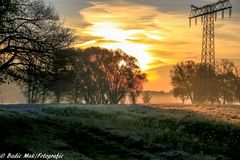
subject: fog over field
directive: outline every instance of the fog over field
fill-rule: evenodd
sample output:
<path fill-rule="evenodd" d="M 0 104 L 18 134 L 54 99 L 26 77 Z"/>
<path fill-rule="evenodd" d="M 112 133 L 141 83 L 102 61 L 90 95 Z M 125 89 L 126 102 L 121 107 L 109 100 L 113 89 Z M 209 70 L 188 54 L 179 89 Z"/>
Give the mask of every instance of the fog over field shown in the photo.
<path fill-rule="evenodd" d="M 27 102 L 25 97 L 18 86 L 16 84 L 12 83 L 10 84 L 5 84 L 0 86 L 0 103 L 25 103 Z"/>
<path fill-rule="evenodd" d="M 26 97 L 23 94 L 20 88 L 14 83 L 10 84 L 5 84 L 1 86 L 0 87 L 0 103 L 5 104 L 12 104 L 23 103 L 27 103 Z M 175 98 L 171 93 L 158 92 L 154 92 L 154 91 L 150 93 L 151 99 L 150 103 L 153 104 L 172 103 L 181 103 L 180 99 Z M 143 103 L 142 96 L 139 96 L 137 99 L 137 103 Z M 125 103 L 129 104 L 130 103 L 127 99 Z M 188 103 L 187 101 L 186 103 Z"/>

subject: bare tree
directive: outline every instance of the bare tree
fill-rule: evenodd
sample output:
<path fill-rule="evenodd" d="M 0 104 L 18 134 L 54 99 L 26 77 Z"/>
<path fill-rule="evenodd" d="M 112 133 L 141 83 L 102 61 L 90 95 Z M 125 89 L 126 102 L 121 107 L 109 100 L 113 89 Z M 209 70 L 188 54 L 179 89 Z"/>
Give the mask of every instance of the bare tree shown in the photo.
<path fill-rule="evenodd" d="M 63 27 L 53 7 L 47 5 L 41 0 L 32 1 L 30 0 L 4 0 L 1 4 L 1 20 L 0 29 L 1 27 L 0 36 L 0 73 L 9 75 L 17 77 L 22 77 L 26 79 L 26 71 L 29 67 L 30 64 L 32 68 L 37 70 L 42 69 L 47 65 L 51 63 L 52 56 L 55 51 L 68 46 L 72 42 L 73 38 L 71 30 Z"/>
<path fill-rule="evenodd" d="M 43 103 L 46 98 L 47 90 L 44 81 L 49 78 L 52 72 L 52 67 L 54 55 L 57 51 L 67 47 L 73 42 L 74 38 L 71 30 L 67 28 L 64 28 L 60 20 L 53 7 L 45 4 L 43 0 L 3 0 L 0 7 L 1 11 L 0 38 L 0 74 L 14 77 L 14 80 L 22 80 L 21 87 L 28 98 L 28 103 L 35 103 L 40 101 L 41 98 Z"/>

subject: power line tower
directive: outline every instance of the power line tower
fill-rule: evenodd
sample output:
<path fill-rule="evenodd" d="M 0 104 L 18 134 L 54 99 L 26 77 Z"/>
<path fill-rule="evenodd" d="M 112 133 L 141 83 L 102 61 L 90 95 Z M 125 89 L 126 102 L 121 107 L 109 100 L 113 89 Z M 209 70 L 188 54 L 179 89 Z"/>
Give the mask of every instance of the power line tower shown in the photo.
<path fill-rule="evenodd" d="M 195 18 L 195 25 L 197 25 L 197 18 L 199 17 L 201 18 L 201 22 L 203 25 L 202 43 L 202 47 L 201 62 L 202 64 L 212 66 L 210 67 L 215 67 L 215 38 L 214 23 L 217 19 L 217 14 L 218 12 L 222 12 L 222 20 L 224 17 L 224 11 L 228 9 L 229 9 L 229 17 L 231 17 L 232 11 L 232 6 L 229 0 L 219 0 L 218 2 L 207 5 L 201 7 L 197 7 L 193 5 L 191 5 L 191 10 L 189 18 L 189 24 L 191 27 L 191 20 Z"/>

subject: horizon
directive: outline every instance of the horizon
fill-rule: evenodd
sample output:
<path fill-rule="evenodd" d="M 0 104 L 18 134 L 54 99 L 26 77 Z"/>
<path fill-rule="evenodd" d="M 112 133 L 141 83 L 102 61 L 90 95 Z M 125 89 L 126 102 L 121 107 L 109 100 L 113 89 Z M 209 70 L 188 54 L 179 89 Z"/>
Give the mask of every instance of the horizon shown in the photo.
<path fill-rule="evenodd" d="M 200 61 L 201 52 L 202 30 L 202 26 L 199 18 L 197 26 L 189 27 L 189 22 L 188 18 L 190 11 L 190 5 L 202 6 L 218 0 L 185 0 L 180 2 L 176 0 L 169 2 L 165 0 L 155 1 L 133 0 L 129 1 L 123 0 L 118 1 L 112 0 L 108 1 L 104 0 L 79 1 L 71 0 L 66 3 L 62 0 L 44 0 L 55 7 L 66 27 L 73 29 L 78 37 L 74 45 L 75 47 L 84 48 L 92 46 L 97 46 L 112 49 L 120 49 L 132 56 L 136 57 L 142 70 L 148 74 L 149 82 L 144 85 L 144 90 L 152 90 L 169 92 L 172 88 L 170 82 L 169 72 L 172 66 L 177 63 L 183 61 L 192 60 L 196 62 Z M 238 65 L 240 64 L 239 51 L 240 32 L 239 28 L 240 20 L 240 10 L 236 7 L 240 5 L 239 0 L 230 0 L 233 6 L 232 19 L 227 16 L 222 20 L 220 14 L 218 14 L 218 19 L 215 23 L 215 33 L 216 59 L 230 59 Z"/>
<path fill-rule="evenodd" d="M 22 92 L 19 86 L 16 85 L 18 84 L 10 83 L 12 84 L 7 84 L 0 86 L 0 91 L 6 91 L 3 93 L 4 92 L 0 92 L 0 104 L 26 104 L 27 102 L 27 98 Z M 144 92 L 154 92 L 162 94 L 167 94 L 165 95 L 171 94 L 171 91 L 167 92 L 163 91 L 145 90 L 141 91 Z M 172 96 L 167 99 L 173 99 L 174 97 Z M 178 101 L 176 97 L 176 102 Z M 161 101 L 162 103 L 162 100 L 160 100 Z M 159 98 L 161 99 L 161 97 Z"/>

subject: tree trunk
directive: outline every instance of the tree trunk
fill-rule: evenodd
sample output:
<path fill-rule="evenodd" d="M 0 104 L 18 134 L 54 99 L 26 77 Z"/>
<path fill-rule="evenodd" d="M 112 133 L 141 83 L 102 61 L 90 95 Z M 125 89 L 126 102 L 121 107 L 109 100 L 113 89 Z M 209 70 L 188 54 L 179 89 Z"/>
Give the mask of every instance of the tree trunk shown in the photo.
<path fill-rule="evenodd" d="M 77 88 L 75 86 L 74 91 L 74 103 L 77 104 L 78 104 L 78 97 L 77 92 Z"/>
<path fill-rule="evenodd" d="M 28 102 L 29 103 L 31 103 L 31 92 L 32 88 L 31 87 L 31 83 L 28 83 L 28 94 L 27 92 L 28 96 L 27 94 Z"/>
<path fill-rule="evenodd" d="M 44 104 L 46 100 L 46 88 L 44 86 L 43 90 L 42 99 L 42 103 Z"/>
<path fill-rule="evenodd" d="M 192 105 L 194 102 L 192 95 L 193 94 L 189 94 L 189 98 L 190 98 Z M 184 104 L 184 103 L 183 102 L 183 104 Z"/>
<path fill-rule="evenodd" d="M 60 102 L 60 94 L 58 93 L 56 93 L 56 103 L 59 104 Z"/>
<path fill-rule="evenodd" d="M 182 99 L 182 104 L 186 103 L 185 102 L 185 99 Z"/>

